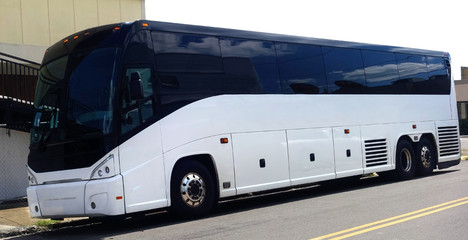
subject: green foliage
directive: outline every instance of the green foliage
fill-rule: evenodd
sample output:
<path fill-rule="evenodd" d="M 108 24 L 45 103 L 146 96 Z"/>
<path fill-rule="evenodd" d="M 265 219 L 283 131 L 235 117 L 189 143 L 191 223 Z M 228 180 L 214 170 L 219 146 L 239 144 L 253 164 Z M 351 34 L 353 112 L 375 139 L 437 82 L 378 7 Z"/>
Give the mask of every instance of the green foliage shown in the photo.
<path fill-rule="evenodd" d="M 54 220 L 44 219 L 46 220 L 40 220 L 35 223 L 35 225 L 43 228 L 50 229 L 52 226 L 53 225 L 62 221 Z"/>

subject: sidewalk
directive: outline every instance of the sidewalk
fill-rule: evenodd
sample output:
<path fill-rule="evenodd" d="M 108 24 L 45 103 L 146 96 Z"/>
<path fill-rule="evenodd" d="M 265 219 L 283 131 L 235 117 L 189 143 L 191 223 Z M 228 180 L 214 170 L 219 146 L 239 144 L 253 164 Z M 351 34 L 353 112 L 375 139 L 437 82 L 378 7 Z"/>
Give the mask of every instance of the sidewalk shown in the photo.
<path fill-rule="evenodd" d="M 15 207 L 17 208 L 13 208 L 0 210 L 0 230 L 2 230 L 8 228 L 12 228 L 28 226 L 34 225 L 39 219 L 34 219 L 30 218 L 29 210 L 28 207 Z"/>
<path fill-rule="evenodd" d="M 36 226 L 35 227 L 36 222 L 40 219 L 34 219 L 30 218 L 29 210 L 28 207 L 13 207 L 15 208 L 1 209 L 0 212 L 0 239 L 7 237 L 17 236 L 19 235 L 37 232 L 42 230 Z"/>

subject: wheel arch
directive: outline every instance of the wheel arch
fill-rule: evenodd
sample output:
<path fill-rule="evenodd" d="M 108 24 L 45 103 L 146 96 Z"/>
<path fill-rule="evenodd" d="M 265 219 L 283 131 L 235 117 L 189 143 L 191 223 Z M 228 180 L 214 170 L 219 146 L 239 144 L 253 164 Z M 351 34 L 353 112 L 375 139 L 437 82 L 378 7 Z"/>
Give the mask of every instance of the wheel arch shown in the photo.
<path fill-rule="evenodd" d="M 394 153 L 392 154 L 396 154 L 396 151 L 397 147 L 396 147 L 401 140 L 406 140 L 412 144 L 416 143 L 414 141 L 410 135 L 401 135 L 396 141 L 394 147 L 395 145 L 394 149 Z"/>
<path fill-rule="evenodd" d="M 430 141 L 432 144 L 435 150 L 435 157 L 436 159 L 434 167 L 435 166 L 437 166 L 439 158 L 439 148 L 437 144 L 435 136 L 434 137 L 433 133 L 424 133 L 421 137 L 420 139 L 422 139 L 424 138 Z M 416 148 L 417 143 L 413 143 L 414 147 L 415 150 Z"/>
<path fill-rule="evenodd" d="M 194 154 L 196 155 L 191 155 L 183 157 L 177 160 L 174 165 L 171 172 L 170 183 L 172 184 L 172 179 L 174 175 L 174 171 L 186 162 L 189 161 L 195 161 L 205 166 L 208 170 L 210 174 L 213 178 L 213 180 L 215 184 L 215 191 L 216 191 L 215 195 L 219 198 L 219 179 L 217 170 L 214 159 L 213 159 L 212 155 L 208 154 Z M 169 187 L 172 188 L 172 185 Z"/>

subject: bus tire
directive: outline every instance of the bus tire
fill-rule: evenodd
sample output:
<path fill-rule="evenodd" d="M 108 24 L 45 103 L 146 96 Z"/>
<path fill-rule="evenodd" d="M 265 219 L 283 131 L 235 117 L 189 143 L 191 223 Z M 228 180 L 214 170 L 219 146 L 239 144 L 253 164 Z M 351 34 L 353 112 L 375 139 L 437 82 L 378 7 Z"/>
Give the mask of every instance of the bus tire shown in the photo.
<path fill-rule="evenodd" d="M 399 180 L 408 180 L 413 178 L 415 174 L 416 167 L 414 150 L 412 145 L 409 141 L 405 139 L 400 139 L 397 145 L 395 161 L 396 161 L 395 177 Z"/>
<path fill-rule="evenodd" d="M 436 159 L 436 152 L 433 144 L 430 140 L 426 138 L 422 138 L 418 143 L 416 147 L 415 155 L 416 157 L 416 174 L 421 176 L 425 176 L 430 175 L 435 167 Z"/>
<path fill-rule="evenodd" d="M 209 213 L 213 207 L 217 198 L 216 196 L 215 185 L 212 177 L 207 168 L 202 164 L 196 161 L 191 160 L 187 160 L 175 167 L 177 167 L 174 171 L 171 181 L 171 208 L 178 214 L 183 217 L 198 217 L 203 216 Z"/>

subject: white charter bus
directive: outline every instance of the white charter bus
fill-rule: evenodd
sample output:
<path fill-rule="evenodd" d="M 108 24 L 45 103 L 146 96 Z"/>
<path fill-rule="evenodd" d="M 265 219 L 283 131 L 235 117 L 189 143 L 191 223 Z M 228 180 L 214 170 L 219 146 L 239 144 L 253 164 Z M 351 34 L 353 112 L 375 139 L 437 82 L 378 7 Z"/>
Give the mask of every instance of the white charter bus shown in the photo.
<path fill-rule="evenodd" d="M 67 37 L 49 48 L 43 59 L 34 102 L 35 110 L 28 161 L 29 185 L 27 192 L 30 211 L 33 217 L 54 218 L 81 216 L 109 216 L 170 207 L 182 214 L 193 215 L 206 215 L 220 199 L 256 192 L 285 188 L 328 180 L 377 172 L 385 172 L 405 181 L 417 175 L 428 175 L 436 168 L 447 168 L 460 163 L 460 148 L 455 94 L 448 53 L 432 51 L 216 28 L 149 21 L 136 21 L 92 28 Z"/>

